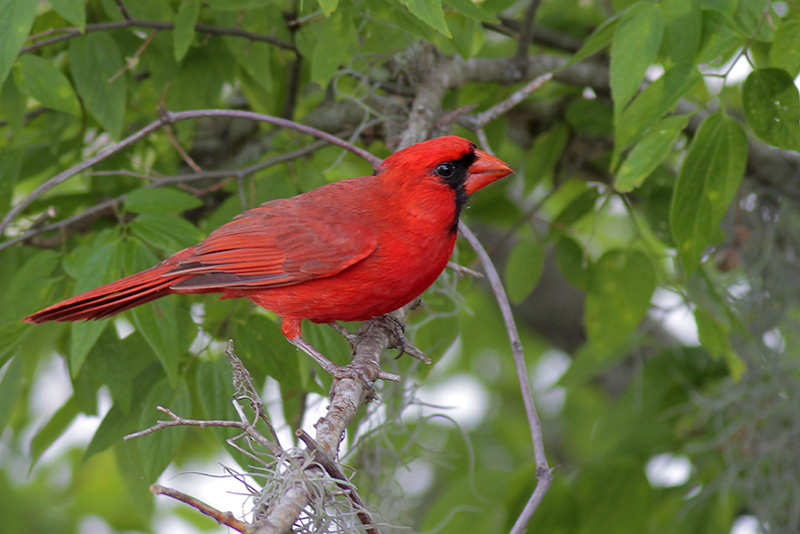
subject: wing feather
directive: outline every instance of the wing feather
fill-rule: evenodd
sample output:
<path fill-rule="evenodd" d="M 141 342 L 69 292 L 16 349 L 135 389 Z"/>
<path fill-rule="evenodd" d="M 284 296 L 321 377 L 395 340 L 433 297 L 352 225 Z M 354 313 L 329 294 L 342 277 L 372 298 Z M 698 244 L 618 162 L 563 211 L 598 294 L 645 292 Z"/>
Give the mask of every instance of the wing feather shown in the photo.
<path fill-rule="evenodd" d="M 323 213 L 298 209 L 304 207 L 284 201 L 278 201 L 247 212 L 214 232 L 196 247 L 195 253 L 169 272 L 169 276 L 182 275 L 187 276 L 169 287 L 176 290 L 253 289 L 296 284 L 307 280 L 332 276 L 365 259 L 377 249 L 378 241 L 373 231 L 363 223 L 327 216 Z"/>

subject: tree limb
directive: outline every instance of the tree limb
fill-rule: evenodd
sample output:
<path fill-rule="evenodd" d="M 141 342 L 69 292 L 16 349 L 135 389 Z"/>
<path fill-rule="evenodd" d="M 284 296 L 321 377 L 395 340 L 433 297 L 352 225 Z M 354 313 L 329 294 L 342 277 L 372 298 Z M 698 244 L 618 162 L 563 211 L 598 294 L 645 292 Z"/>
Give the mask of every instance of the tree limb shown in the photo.
<path fill-rule="evenodd" d="M 159 30 L 174 30 L 174 23 L 157 21 L 126 18 L 121 21 L 86 25 L 83 31 L 76 27 L 53 29 L 31 36 L 27 39 L 32 40 L 58 32 L 63 34 L 42 40 L 22 48 L 20 54 L 31 52 L 52 44 L 82 36 L 82 35 L 95 32 L 129 28 L 149 28 Z M 252 41 L 268 43 L 287 50 L 296 51 L 295 46 L 291 43 L 283 41 L 272 36 L 250 32 L 236 28 L 221 27 L 199 23 L 195 27 L 195 31 L 208 33 L 216 35 L 225 35 L 245 38 Z"/>

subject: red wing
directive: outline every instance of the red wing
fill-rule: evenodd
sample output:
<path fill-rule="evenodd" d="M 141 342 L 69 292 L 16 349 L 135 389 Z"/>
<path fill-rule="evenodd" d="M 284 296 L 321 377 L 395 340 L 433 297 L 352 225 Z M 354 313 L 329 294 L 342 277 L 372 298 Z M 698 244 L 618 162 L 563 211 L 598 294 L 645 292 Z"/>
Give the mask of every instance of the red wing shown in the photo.
<path fill-rule="evenodd" d="M 347 222 L 316 219 L 291 209 L 285 210 L 279 205 L 274 208 L 257 208 L 218 229 L 196 247 L 195 254 L 182 262 L 168 274 L 192 275 L 171 286 L 174 290 L 223 289 L 254 289 L 272 286 L 296 284 L 307 280 L 332 276 L 368 257 L 377 247 L 377 238 L 366 226 Z"/>

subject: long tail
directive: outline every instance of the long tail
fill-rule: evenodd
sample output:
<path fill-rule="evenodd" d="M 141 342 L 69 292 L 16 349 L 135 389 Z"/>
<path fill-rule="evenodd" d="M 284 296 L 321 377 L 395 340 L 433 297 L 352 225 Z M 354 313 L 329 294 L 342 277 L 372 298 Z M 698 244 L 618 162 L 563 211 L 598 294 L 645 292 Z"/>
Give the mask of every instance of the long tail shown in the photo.
<path fill-rule="evenodd" d="M 179 274 L 171 276 L 167 273 L 178 265 L 180 261 L 192 255 L 195 249 L 191 248 L 179 252 L 154 267 L 104 285 L 68 299 L 25 317 L 24 322 L 36 324 L 51 321 L 74 321 L 102 319 L 173 293 L 169 287 L 187 276 Z"/>

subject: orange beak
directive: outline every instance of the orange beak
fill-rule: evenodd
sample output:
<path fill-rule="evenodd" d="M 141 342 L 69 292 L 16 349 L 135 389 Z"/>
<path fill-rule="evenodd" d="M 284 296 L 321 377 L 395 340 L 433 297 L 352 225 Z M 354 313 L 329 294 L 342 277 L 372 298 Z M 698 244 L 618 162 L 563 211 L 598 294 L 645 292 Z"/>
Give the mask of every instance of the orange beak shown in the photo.
<path fill-rule="evenodd" d="M 513 173 L 515 171 L 503 161 L 483 151 L 476 149 L 475 154 L 477 158 L 468 169 L 467 178 L 464 185 L 466 193 L 469 195 L 497 180 Z"/>

